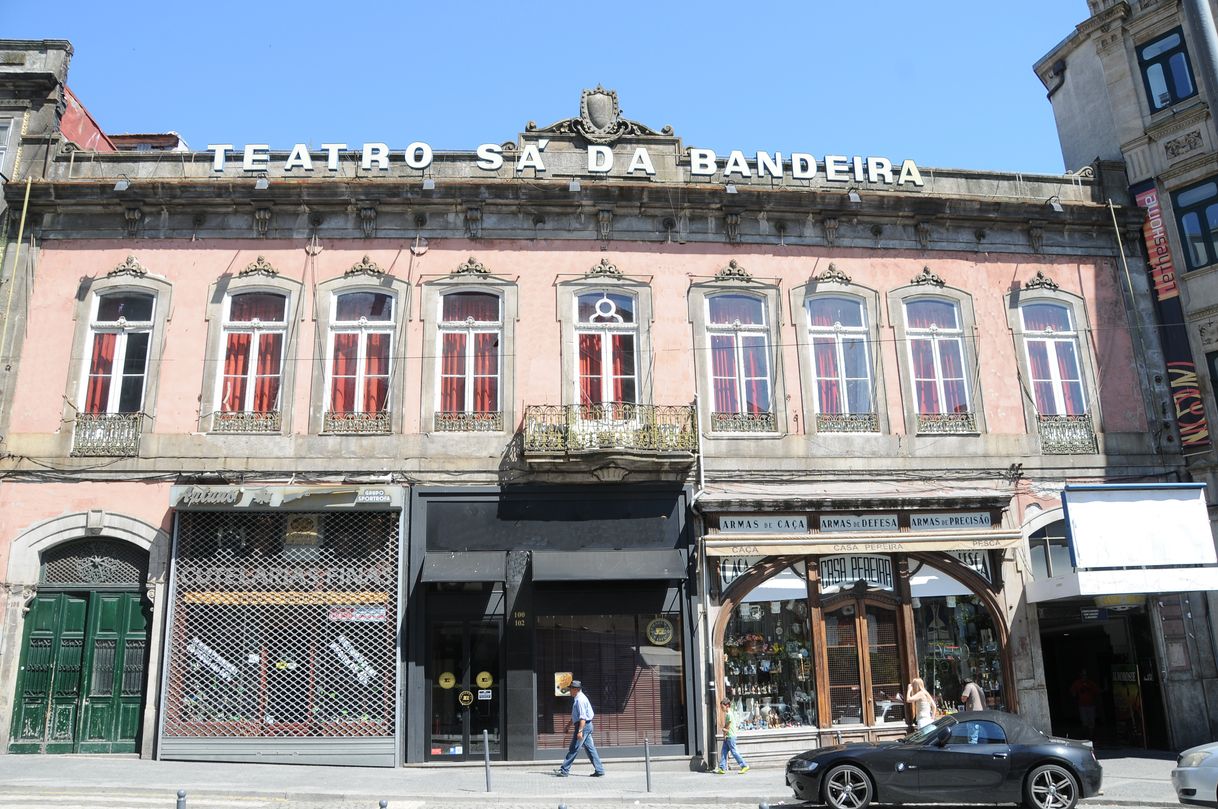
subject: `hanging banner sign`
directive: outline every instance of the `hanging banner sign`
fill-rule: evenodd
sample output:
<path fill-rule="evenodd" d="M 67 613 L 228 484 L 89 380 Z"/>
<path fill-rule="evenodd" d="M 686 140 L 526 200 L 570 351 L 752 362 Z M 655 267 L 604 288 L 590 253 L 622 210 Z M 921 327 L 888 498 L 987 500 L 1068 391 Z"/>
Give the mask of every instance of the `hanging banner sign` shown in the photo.
<path fill-rule="evenodd" d="M 953 556 L 982 576 L 988 582 L 992 582 L 989 559 L 989 553 L 986 551 L 949 551 L 948 555 Z"/>
<path fill-rule="evenodd" d="M 1198 375 L 1189 344 L 1174 266 L 1166 233 L 1166 222 L 1158 191 L 1152 180 L 1134 186 L 1131 191 L 1138 205 L 1146 210 L 1143 234 L 1148 256 L 1148 271 L 1168 375 L 1169 388 L 1180 433 L 1181 451 L 1186 456 L 1209 452 L 1211 439 L 1200 390 Z"/>
<path fill-rule="evenodd" d="M 819 516 L 819 527 L 822 532 L 892 531 L 897 531 L 899 527 L 897 514 L 868 514 L 864 515 L 850 514 L 829 514 Z"/>
<path fill-rule="evenodd" d="M 910 515 L 910 530 L 954 530 L 970 528 L 991 528 L 991 516 L 989 512 L 968 512 L 966 513 L 914 514 Z"/>
<path fill-rule="evenodd" d="M 731 583 L 764 557 L 760 556 L 737 556 L 721 558 L 719 565 L 720 589 L 726 589 Z"/>
<path fill-rule="evenodd" d="M 802 515 L 755 515 L 746 517 L 719 517 L 719 529 L 721 533 L 803 533 L 808 531 L 807 517 Z"/>
<path fill-rule="evenodd" d="M 869 587 L 892 591 L 894 587 L 892 562 L 891 557 L 884 555 L 835 555 L 820 558 L 819 565 L 821 593 L 828 595 L 853 586 L 860 580 L 865 581 Z"/>

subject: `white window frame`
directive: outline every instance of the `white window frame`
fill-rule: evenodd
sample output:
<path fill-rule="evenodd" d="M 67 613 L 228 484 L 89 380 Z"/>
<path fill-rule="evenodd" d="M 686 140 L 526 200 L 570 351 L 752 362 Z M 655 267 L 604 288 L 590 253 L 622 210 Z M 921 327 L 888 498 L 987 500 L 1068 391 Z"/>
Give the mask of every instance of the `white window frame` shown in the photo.
<path fill-rule="evenodd" d="M 775 407 L 773 370 L 771 360 L 771 345 L 767 312 L 768 301 L 762 297 L 737 291 L 726 291 L 707 295 L 705 301 L 706 313 L 708 378 L 711 382 L 712 412 L 727 412 L 713 409 L 715 404 L 713 400 L 717 377 L 715 376 L 713 338 L 719 336 L 730 336 L 733 340 L 733 350 L 736 369 L 736 396 L 738 404 L 736 415 L 745 415 L 746 382 L 754 378 L 749 376 L 746 380 L 741 337 L 761 337 L 763 344 L 763 353 L 765 364 L 765 383 L 770 406 L 765 412 L 774 416 Z M 747 298 L 756 302 L 761 312 L 762 323 L 758 324 L 743 324 L 738 321 L 728 324 L 716 324 L 711 321 L 711 301 L 722 297 L 738 297 Z"/>
<path fill-rule="evenodd" d="M 98 334 L 113 333 L 117 335 L 111 367 L 110 382 L 106 406 L 103 412 L 108 415 L 121 413 L 118 409 L 122 388 L 128 338 L 129 334 L 144 333 L 149 334 L 145 362 L 141 373 L 142 383 L 139 409 L 133 412 L 144 413 L 147 398 L 149 382 L 149 365 L 153 351 L 152 336 L 157 317 L 158 294 L 144 289 L 119 288 L 106 290 L 93 296 L 84 354 L 84 370 L 78 396 L 81 412 L 85 412 L 92 365 L 93 348 Z M 116 321 L 98 321 L 97 317 L 102 297 L 145 296 L 152 298 L 151 318 L 146 321 L 129 321 L 123 316 Z"/>
<path fill-rule="evenodd" d="M 963 315 L 959 301 L 946 298 L 920 296 L 906 299 L 903 302 L 907 342 L 906 352 L 910 370 L 911 389 L 914 413 L 918 415 L 949 415 L 954 411 L 945 411 L 946 398 L 941 358 L 941 344 L 951 340 L 957 344 L 960 358 L 965 405 L 965 412 L 972 413 L 974 407 L 969 374 L 968 357 L 964 343 L 964 330 L 961 326 Z M 938 412 L 933 414 L 922 413 L 918 393 L 917 365 L 914 358 L 913 347 L 915 340 L 927 340 L 931 341 L 937 397 L 939 404 Z M 910 324 L 909 307 L 919 302 L 937 302 L 949 304 L 955 312 L 956 327 L 945 328 L 936 324 L 929 327 L 915 327 Z"/>
<path fill-rule="evenodd" d="M 361 406 L 366 408 L 367 404 L 364 400 L 367 377 L 367 337 L 372 334 L 381 333 L 389 335 L 389 354 L 386 372 L 387 392 L 384 410 L 379 412 L 393 413 L 394 394 L 392 382 L 393 374 L 398 299 L 396 295 L 382 288 L 350 287 L 334 291 L 331 295 L 325 373 L 326 384 L 323 412 L 340 412 L 331 410 L 333 385 L 333 364 L 336 336 L 340 334 L 357 334 L 361 337 L 358 341 L 355 385 Z M 387 296 L 390 300 L 390 319 L 380 321 L 369 321 L 365 316 L 356 321 L 337 321 L 337 305 L 339 296 L 363 292 Z M 362 409 L 342 412 L 368 413 L 373 411 Z"/>
<path fill-rule="evenodd" d="M 257 359 L 260 355 L 262 335 L 276 333 L 281 335 L 280 362 L 278 370 L 279 385 L 275 404 L 270 413 L 280 412 L 282 404 L 287 343 L 288 310 L 291 304 L 291 296 L 285 291 L 278 289 L 242 288 L 225 294 L 221 331 L 219 364 L 215 389 L 214 412 L 253 412 L 252 404 L 257 382 Z M 254 336 L 250 346 L 250 360 L 246 376 L 246 389 L 241 411 L 223 411 L 223 394 L 226 378 L 225 367 L 229 335 L 234 333 L 250 333 Z M 234 297 L 247 294 L 276 295 L 284 300 L 284 318 L 280 321 L 266 322 L 256 319 L 249 321 L 231 321 L 231 304 Z"/>
<path fill-rule="evenodd" d="M 1064 343 L 1072 344 L 1074 348 L 1074 362 L 1079 374 L 1077 381 L 1083 405 L 1082 416 L 1091 412 L 1081 348 L 1072 308 L 1064 303 L 1042 300 L 1031 300 L 1020 304 L 1019 309 L 1020 324 L 1024 335 L 1024 358 L 1028 372 L 1028 378 L 1032 386 L 1032 403 L 1038 415 L 1066 415 L 1064 384 L 1059 372 L 1058 345 Z M 1052 384 L 1055 413 L 1041 413 L 1035 396 L 1036 382 L 1030 357 L 1030 347 L 1033 342 L 1045 343 L 1049 365 L 1050 377 L 1048 381 Z M 1064 311 L 1070 327 L 1069 331 L 1059 332 L 1051 327 L 1038 331 L 1028 330 L 1024 316 L 1027 305 L 1044 305 L 1053 306 Z"/>
<path fill-rule="evenodd" d="M 605 288 L 586 288 L 576 290 L 572 298 L 574 333 L 573 355 L 575 359 L 574 388 L 574 400 L 577 405 L 586 406 L 582 401 L 582 379 L 579 368 L 580 338 L 583 334 L 597 334 L 600 338 L 601 362 L 601 406 L 617 402 L 608 395 L 612 389 L 612 342 L 608 337 L 614 334 L 633 334 L 634 371 L 632 375 L 635 383 L 635 394 L 634 401 L 622 404 L 637 405 L 641 403 L 641 376 L 639 364 L 640 333 L 639 322 L 639 296 L 629 291 Z M 630 323 L 583 323 L 579 317 L 579 301 L 581 297 L 598 294 L 606 298 L 611 294 L 631 298 L 634 308 L 634 320 Z"/>
<path fill-rule="evenodd" d="M 808 325 L 808 341 L 812 375 L 812 395 L 816 414 L 835 415 L 862 415 L 875 414 L 877 410 L 875 382 L 871 368 L 870 329 L 866 301 L 856 296 L 840 293 L 828 292 L 805 297 L 804 307 Z M 847 408 L 840 414 L 826 414 L 819 400 L 819 385 L 820 379 L 817 367 L 815 339 L 833 338 L 838 371 L 837 381 Z M 871 405 L 870 410 L 858 410 L 849 399 L 849 388 L 845 371 L 843 336 L 856 337 L 862 341 L 864 356 L 864 365 L 867 375 L 866 379 Z M 846 300 L 858 305 L 861 315 L 861 326 L 844 326 L 839 322 L 829 326 L 816 326 L 812 324 L 811 306 L 815 300 L 834 299 Z"/>
<path fill-rule="evenodd" d="M 436 348 L 434 413 L 458 412 L 464 414 L 473 414 L 475 380 L 477 376 L 474 371 L 475 357 L 475 334 L 493 334 L 498 336 L 496 371 L 496 408 L 490 412 L 503 412 L 503 356 L 504 340 L 503 333 L 505 300 L 502 295 L 481 290 L 453 289 L 438 293 L 436 303 L 437 341 Z M 442 411 L 443 383 L 444 335 L 456 333 L 464 334 L 466 338 L 465 349 L 465 402 L 461 411 Z M 472 292 L 493 297 L 498 301 L 499 318 L 494 321 L 476 321 L 471 317 L 463 321 L 444 321 L 444 299 L 450 295 Z"/>

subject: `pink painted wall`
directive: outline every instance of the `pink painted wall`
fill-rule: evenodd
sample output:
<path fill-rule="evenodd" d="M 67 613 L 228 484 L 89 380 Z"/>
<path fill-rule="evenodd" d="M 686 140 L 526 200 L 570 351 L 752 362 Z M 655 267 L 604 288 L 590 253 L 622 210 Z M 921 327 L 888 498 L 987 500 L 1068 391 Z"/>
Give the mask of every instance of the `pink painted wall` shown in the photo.
<path fill-rule="evenodd" d="M 412 286 L 403 380 L 394 393 L 396 410 L 404 400 L 407 432 L 419 432 L 421 373 L 433 373 L 433 360 L 423 362 L 419 283 L 447 275 L 472 254 L 493 273 L 518 282 L 520 307 L 517 329 L 516 394 L 519 405 L 561 402 L 560 332 L 556 309 L 558 283 L 580 277 L 604 256 L 629 277 L 650 282 L 654 300 L 653 344 L 656 404 L 688 403 L 695 396 L 695 365 L 686 299 L 690 283 L 707 281 L 733 257 L 759 280 L 780 285 L 782 321 L 774 336 L 781 347 L 790 412 L 806 425 L 800 402 L 800 372 L 788 292 L 833 262 L 858 285 L 879 290 L 881 310 L 880 355 L 892 432 L 904 432 L 902 398 L 908 396 L 907 381 L 900 377 L 886 292 L 905 285 L 927 265 L 950 285 L 971 293 L 977 320 L 980 386 L 989 433 L 1024 433 L 1025 427 L 1015 348 L 1002 295 L 1042 270 L 1065 290 L 1083 297 L 1091 329 L 1087 337 L 1100 381 L 1102 430 L 1139 433 L 1146 425 L 1135 366 L 1130 335 L 1113 264 L 1107 259 L 1088 262 L 1033 256 L 962 256 L 955 253 L 897 256 L 890 251 L 841 250 L 828 255 L 813 249 L 781 248 L 762 253 L 716 250 L 698 245 L 615 245 L 607 252 L 588 242 L 449 241 L 433 244 L 423 256 L 412 256 L 405 243 L 347 241 L 323 243 L 323 251 L 312 260 L 297 242 L 224 240 L 207 242 L 148 242 L 133 252 L 149 272 L 173 283 L 171 316 L 165 333 L 159 394 L 153 408 L 156 433 L 196 432 L 201 407 L 210 412 L 215 392 L 201 390 L 208 324 L 204 321 L 209 286 L 224 272 L 235 274 L 262 254 L 285 276 L 305 282 L 299 336 L 293 429 L 306 432 L 310 399 L 323 393 L 311 390 L 314 320 L 313 284 L 340 276 L 365 254 Z M 9 433 L 51 433 L 61 428 L 64 393 L 79 404 L 79 380 L 68 389 L 69 359 L 85 346 L 73 345 L 75 298 L 82 276 L 102 277 L 133 250 L 109 242 L 47 242 L 40 257 Z"/>

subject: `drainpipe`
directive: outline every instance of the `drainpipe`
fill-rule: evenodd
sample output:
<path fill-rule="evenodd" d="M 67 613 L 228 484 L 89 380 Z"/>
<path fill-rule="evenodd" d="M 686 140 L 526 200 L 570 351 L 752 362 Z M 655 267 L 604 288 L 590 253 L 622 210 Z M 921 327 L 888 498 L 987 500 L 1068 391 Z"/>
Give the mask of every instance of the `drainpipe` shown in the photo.
<path fill-rule="evenodd" d="M 1218 33 L 1209 0 L 1183 0 L 1184 14 L 1188 25 L 1193 35 L 1193 45 L 1198 69 L 1211 111 L 1218 102 Z"/>
<path fill-rule="evenodd" d="M 711 579 L 703 543 L 698 536 L 696 550 L 700 582 L 701 610 L 701 628 L 703 643 L 703 669 L 700 689 L 706 699 L 707 705 L 704 714 L 706 725 L 703 737 L 703 760 L 709 765 L 712 759 L 717 730 L 717 701 L 719 697 L 714 675 L 712 633 L 713 625 L 709 618 L 710 611 L 709 588 Z M 696 505 L 705 492 L 705 477 L 699 395 L 694 395 L 697 474 L 697 489 L 691 499 L 690 508 L 701 522 L 702 514 Z"/>

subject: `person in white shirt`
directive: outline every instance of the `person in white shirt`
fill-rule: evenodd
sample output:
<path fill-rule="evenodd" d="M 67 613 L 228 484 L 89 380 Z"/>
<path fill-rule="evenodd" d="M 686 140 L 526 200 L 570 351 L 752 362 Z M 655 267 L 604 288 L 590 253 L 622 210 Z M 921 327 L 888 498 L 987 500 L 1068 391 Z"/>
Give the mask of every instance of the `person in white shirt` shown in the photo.
<path fill-rule="evenodd" d="M 571 719 L 574 731 L 567 754 L 560 768 L 554 771 L 557 777 L 567 777 L 572 766 L 581 748 L 585 749 L 594 769 L 591 777 L 600 777 L 605 775 L 604 768 L 593 742 L 593 719 L 595 714 L 587 697 L 583 694 L 581 681 L 575 680 L 569 685 L 569 692 L 574 696 Z"/>

